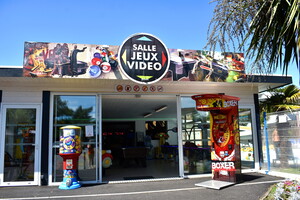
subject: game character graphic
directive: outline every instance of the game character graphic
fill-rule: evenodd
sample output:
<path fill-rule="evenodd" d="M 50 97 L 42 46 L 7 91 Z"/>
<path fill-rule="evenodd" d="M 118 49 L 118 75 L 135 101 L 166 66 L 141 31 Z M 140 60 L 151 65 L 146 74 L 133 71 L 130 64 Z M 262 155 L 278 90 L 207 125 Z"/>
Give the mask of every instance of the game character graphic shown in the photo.
<path fill-rule="evenodd" d="M 169 49 L 171 56 L 171 64 L 170 69 L 173 75 L 173 80 L 184 81 L 202 81 L 225 82 L 244 82 L 246 77 L 245 74 L 243 53 L 225 53 L 195 50 Z"/>
<path fill-rule="evenodd" d="M 96 45 L 89 45 L 61 43 L 53 43 L 31 42 L 25 42 L 25 46 L 23 68 L 23 76 L 28 77 L 37 77 L 60 78 L 68 77 L 79 78 L 123 79 L 123 77 L 119 71 L 118 64 L 117 54 L 113 53 L 118 51 L 118 46 L 112 46 L 104 45 L 100 46 Z"/>
<path fill-rule="evenodd" d="M 77 75 L 78 71 L 77 58 L 77 54 L 81 52 L 84 52 L 85 51 L 87 47 L 83 47 L 81 50 L 77 48 L 77 45 L 74 45 L 74 48 L 71 54 L 70 61 L 70 66 L 72 74 L 72 76 Z"/>
<path fill-rule="evenodd" d="M 31 42 L 25 42 L 23 68 L 23 76 L 28 77 L 69 78 L 69 77 L 78 78 L 109 79 L 128 79 L 122 71 L 119 62 L 121 58 L 117 53 L 120 46 L 104 45 L 75 44 L 63 43 Z M 168 81 L 201 81 L 224 82 L 242 82 L 246 81 L 245 69 L 243 53 L 224 52 L 226 53 L 198 50 L 168 49 L 170 56 L 170 64 L 169 69 L 161 80 Z"/>

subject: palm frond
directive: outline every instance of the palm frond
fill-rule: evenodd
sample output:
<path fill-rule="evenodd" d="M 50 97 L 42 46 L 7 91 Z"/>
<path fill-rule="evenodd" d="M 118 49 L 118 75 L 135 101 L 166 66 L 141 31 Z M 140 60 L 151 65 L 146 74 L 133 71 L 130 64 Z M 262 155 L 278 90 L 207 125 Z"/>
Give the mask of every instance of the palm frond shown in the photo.
<path fill-rule="evenodd" d="M 261 111 L 268 112 L 275 112 L 285 110 L 291 110 L 289 111 L 300 109 L 300 89 L 298 88 L 294 85 L 289 85 L 281 88 L 273 89 L 269 90 L 269 94 L 270 94 L 266 99 L 262 101 L 260 105 L 261 109 Z"/>
<path fill-rule="evenodd" d="M 249 60 L 254 60 L 251 70 L 262 72 L 271 73 L 280 68 L 283 74 L 287 74 L 289 64 L 295 61 L 298 69 L 300 70 L 299 55 L 300 57 L 300 40 L 299 36 L 300 24 L 300 0 L 269 0 L 265 1 L 259 0 L 245 0 L 241 1 L 233 0 L 214 0 L 213 3 L 217 3 L 214 12 L 214 16 L 211 20 L 208 31 L 209 35 L 206 47 L 210 47 L 214 51 L 219 44 L 222 51 L 230 51 L 229 47 L 238 45 L 239 49 L 246 46 L 246 54 Z"/>

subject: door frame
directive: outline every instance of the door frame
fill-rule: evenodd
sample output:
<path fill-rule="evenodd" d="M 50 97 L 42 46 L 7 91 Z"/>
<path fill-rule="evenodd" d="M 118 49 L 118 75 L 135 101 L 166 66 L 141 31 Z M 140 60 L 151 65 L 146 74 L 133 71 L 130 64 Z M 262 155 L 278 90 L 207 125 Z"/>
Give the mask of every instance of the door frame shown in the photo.
<path fill-rule="evenodd" d="M 99 108 L 99 98 L 101 98 L 102 97 L 97 94 L 99 93 L 88 93 L 68 92 L 51 92 L 50 97 L 50 110 L 49 131 L 49 144 L 48 151 L 49 153 L 48 158 L 49 162 L 48 167 L 48 185 L 51 186 L 58 186 L 62 183 L 53 181 L 53 164 L 54 166 L 53 157 L 53 137 L 54 111 L 53 113 L 54 107 L 54 96 L 58 95 L 65 96 L 95 96 L 96 100 L 96 138 L 97 136 L 96 143 L 98 149 L 100 144 L 98 133 L 99 129 L 99 119 L 97 119 L 99 114 L 101 110 L 101 108 Z M 95 152 L 96 164 L 97 162 L 98 167 L 96 167 L 96 173 L 95 180 L 91 181 L 81 181 L 81 183 L 86 184 L 91 184 L 100 183 L 99 179 L 100 179 L 99 174 L 102 173 L 98 168 L 103 165 L 101 161 L 99 162 L 101 154 L 100 150 Z"/>
<path fill-rule="evenodd" d="M 0 186 L 12 186 L 41 185 L 41 176 L 40 169 L 41 165 L 40 161 L 41 155 L 41 133 L 42 111 L 42 104 L 28 104 L 6 103 L 2 103 L 1 108 L 0 123 L 1 127 L 0 132 Z M 36 130 L 35 141 L 34 172 L 34 177 L 33 181 L 28 181 L 8 182 L 4 182 L 4 162 L 5 140 L 5 129 L 6 119 L 7 109 L 19 109 L 27 109 L 25 108 L 31 109 L 36 109 Z"/>
<path fill-rule="evenodd" d="M 114 95 L 118 96 L 123 94 L 113 93 L 89 93 L 67 92 L 51 92 L 50 99 L 50 109 L 49 132 L 49 145 L 48 152 L 49 150 L 48 179 L 48 186 L 58 186 L 62 182 L 54 182 L 53 179 L 54 174 L 53 173 L 53 141 L 52 143 L 53 137 L 53 127 L 54 111 L 53 113 L 54 105 L 54 95 L 71 96 L 96 96 L 96 133 L 99 137 L 96 140 L 98 144 L 97 145 L 98 150 L 95 152 L 101 152 L 96 155 L 96 162 L 99 166 L 96 171 L 96 176 L 94 181 L 81 181 L 83 184 L 106 183 L 108 182 L 103 180 L 102 157 L 102 147 L 103 143 L 102 138 L 102 110 L 103 96 L 108 95 Z M 178 137 L 179 165 L 178 173 L 178 177 L 183 177 L 182 144 L 182 140 L 179 132 L 177 136 Z M 179 124 L 181 117 L 180 96 L 178 95 L 167 94 L 167 96 L 172 96 L 176 101 L 177 108 L 177 127 L 182 126 Z M 159 96 L 156 94 L 149 94 L 152 95 Z M 133 94 L 125 94 L 128 95 L 135 95 Z M 145 95 L 149 95 L 148 93 Z M 168 178 L 163 178 L 166 179 Z"/>
<path fill-rule="evenodd" d="M 250 105 L 242 104 L 244 105 L 239 105 L 239 109 L 249 109 L 251 113 L 251 120 L 252 138 L 253 145 L 254 157 L 254 168 L 252 168 L 248 170 L 242 170 L 245 171 L 258 171 L 260 167 L 259 158 L 259 146 L 258 142 L 257 133 L 258 133 L 257 126 L 255 118 L 256 115 L 254 105 Z"/>

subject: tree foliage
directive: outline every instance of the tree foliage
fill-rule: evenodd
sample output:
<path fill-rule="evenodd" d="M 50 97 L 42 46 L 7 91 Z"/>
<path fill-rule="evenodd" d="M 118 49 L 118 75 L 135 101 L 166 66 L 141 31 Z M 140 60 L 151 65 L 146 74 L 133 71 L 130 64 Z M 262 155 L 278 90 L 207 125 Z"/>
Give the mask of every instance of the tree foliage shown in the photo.
<path fill-rule="evenodd" d="M 81 105 L 76 108 L 71 108 L 68 101 L 63 101 L 60 96 L 56 96 L 55 102 L 56 101 L 55 105 L 55 109 L 56 117 L 55 119 L 57 123 L 62 124 L 72 124 L 85 123 L 89 123 L 93 121 L 94 120 L 91 115 L 92 110 L 93 112 L 93 107 L 91 106 L 92 107 L 83 108 L 82 105 Z"/>
<path fill-rule="evenodd" d="M 213 51 L 219 45 L 222 51 L 228 51 L 233 48 L 234 50 L 245 51 L 248 59 L 253 61 L 252 68 L 248 69 L 252 72 L 265 73 L 272 73 L 279 68 L 286 75 L 289 64 L 295 61 L 299 70 L 300 41 L 299 37 L 300 21 L 299 23 L 300 7 L 300 0 L 217 0 L 212 0 L 216 5 L 209 29 L 209 34 L 207 46 Z"/>
<path fill-rule="evenodd" d="M 291 111 L 300 109 L 300 89 L 298 88 L 294 85 L 288 85 L 288 86 L 281 88 L 273 89 L 269 90 L 266 94 L 267 98 L 261 101 L 261 111 L 271 113 L 269 112 L 274 112 L 287 110 Z"/>

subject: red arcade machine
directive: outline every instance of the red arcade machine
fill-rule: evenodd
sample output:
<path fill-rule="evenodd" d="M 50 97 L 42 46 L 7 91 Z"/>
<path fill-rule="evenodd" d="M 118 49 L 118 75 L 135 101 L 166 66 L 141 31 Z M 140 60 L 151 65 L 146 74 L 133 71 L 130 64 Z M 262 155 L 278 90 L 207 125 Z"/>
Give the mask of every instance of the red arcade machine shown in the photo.
<path fill-rule="evenodd" d="M 226 95 L 222 94 L 205 94 L 201 95 L 196 95 L 191 97 L 196 101 L 196 109 L 200 111 L 210 111 L 210 116 L 211 120 L 210 125 L 210 139 L 212 144 L 211 149 L 212 173 L 213 181 L 207 181 L 201 184 L 195 184 L 198 186 L 202 186 L 217 189 L 234 184 L 237 180 L 237 175 L 241 174 L 240 144 L 240 140 L 238 116 L 238 102 L 241 98 Z"/>

